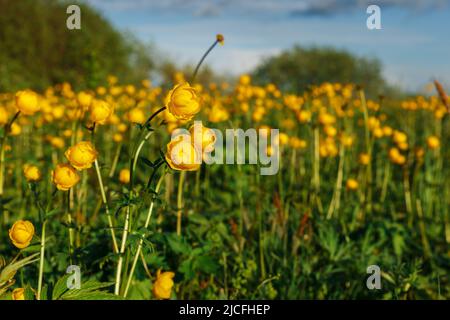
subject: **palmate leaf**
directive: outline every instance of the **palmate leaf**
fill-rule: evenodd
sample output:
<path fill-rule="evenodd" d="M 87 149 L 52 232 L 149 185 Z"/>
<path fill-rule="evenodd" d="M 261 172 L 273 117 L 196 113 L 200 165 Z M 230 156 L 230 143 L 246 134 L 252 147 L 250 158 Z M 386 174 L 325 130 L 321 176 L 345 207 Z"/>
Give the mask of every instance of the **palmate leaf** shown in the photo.
<path fill-rule="evenodd" d="M 113 285 L 113 282 L 104 283 L 93 280 L 89 280 L 81 284 L 81 289 L 71 289 L 67 288 L 67 281 L 71 274 L 67 274 L 60 278 L 55 285 L 52 295 L 52 300 L 117 300 L 121 298 L 111 293 L 105 291 L 99 290 L 109 287 Z"/>

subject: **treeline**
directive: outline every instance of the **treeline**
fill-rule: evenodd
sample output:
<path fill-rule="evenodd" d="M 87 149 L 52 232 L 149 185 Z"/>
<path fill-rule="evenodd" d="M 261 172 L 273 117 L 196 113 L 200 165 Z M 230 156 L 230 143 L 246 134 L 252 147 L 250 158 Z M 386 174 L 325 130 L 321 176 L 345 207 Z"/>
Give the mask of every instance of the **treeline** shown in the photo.
<path fill-rule="evenodd" d="M 82 30 L 70 30 L 66 28 L 67 6 L 74 3 L 60 0 L 0 0 L 0 91 L 9 91 L 27 87 L 41 90 L 50 85 L 67 81 L 79 89 L 92 88 L 102 83 L 108 74 L 117 75 L 122 81 L 135 82 L 149 77 L 151 71 L 158 73 L 160 79 L 167 83 L 179 66 L 166 57 L 158 59 L 156 50 L 137 41 L 132 35 L 119 32 L 93 8 L 81 2 Z M 255 82 L 259 84 L 274 83 L 286 92 L 300 93 L 311 85 L 326 82 L 351 82 L 363 85 L 370 96 L 392 93 L 393 89 L 388 86 L 382 76 L 379 60 L 356 57 L 348 52 L 329 48 L 304 48 L 297 46 L 263 61 L 252 74 Z M 219 76 L 211 69 L 205 66 L 197 78 L 200 82 L 208 82 L 224 79 L 223 75 Z M 193 70 L 192 66 L 184 66 L 183 70 L 188 72 Z M 199 48 L 199 56 L 204 48 Z"/>

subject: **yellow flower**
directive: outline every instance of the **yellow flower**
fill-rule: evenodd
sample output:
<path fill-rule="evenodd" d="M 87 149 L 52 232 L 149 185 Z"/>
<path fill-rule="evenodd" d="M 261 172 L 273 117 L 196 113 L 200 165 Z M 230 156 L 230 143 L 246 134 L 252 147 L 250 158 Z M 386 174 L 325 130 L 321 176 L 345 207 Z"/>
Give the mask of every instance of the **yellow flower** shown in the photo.
<path fill-rule="evenodd" d="M 127 169 L 122 169 L 119 173 L 119 181 L 124 184 L 125 184 L 129 183 L 130 179 L 130 171 Z"/>
<path fill-rule="evenodd" d="M 98 154 L 91 142 L 86 141 L 82 141 L 66 150 L 65 156 L 72 166 L 78 170 L 86 169 L 92 167 L 92 163 L 96 160 Z"/>
<path fill-rule="evenodd" d="M 41 179 L 42 176 L 40 171 L 38 167 L 33 165 L 25 164 L 23 167 L 24 176 L 28 182 L 35 182 Z"/>
<path fill-rule="evenodd" d="M 175 275 L 173 272 L 163 272 L 162 274 L 160 270 L 158 270 L 156 275 L 156 279 L 153 285 L 153 292 L 154 296 L 158 299 L 169 299 L 171 295 L 171 291 L 174 284 L 173 279 Z"/>
<path fill-rule="evenodd" d="M 97 124 L 105 124 L 106 121 L 110 118 L 113 113 L 113 108 L 106 102 L 102 100 L 94 100 L 91 105 L 90 118 L 91 121 Z"/>
<path fill-rule="evenodd" d="M 216 40 L 219 44 L 223 45 L 224 43 L 224 36 L 221 34 L 217 34 L 216 36 Z"/>
<path fill-rule="evenodd" d="M 346 185 L 347 190 L 356 190 L 358 188 L 359 184 L 357 180 L 351 178 L 347 180 Z"/>
<path fill-rule="evenodd" d="M 142 124 L 146 121 L 146 119 L 144 111 L 140 108 L 132 108 L 127 114 L 127 118 L 131 123 L 135 123 Z"/>
<path fill-rule="evenodd" d="M 167 152 L 165 158 L 171 168 L 175 170 L 186 171 L 194 171 L 200 168 L 201 161 L 200 154 L 197 149 L 190 141 L 190 137 L 185 138 L 182 134 L 167 144 Z"/>
<path fill-rule="evenodd" d="M 58 164 L 52 174 L 52 180 L 53 182 L 59 190 L 66 191 L 72 187 L 79 182 L 80 178 L 77 172 L 73 167 L 68 164 Z"/>
<path fill-rule="evenodd" d="M 13 123 L 12 124 L 10 130 L 10 135 L 12 136 L 16 136 L 21 134 L 22 130 L 21 126 L 15 122 Z"/>
<path fill-rule="evenodd" d="M 194 143 L 197 143 L 198 148 L 202 147 L 200 148 L 204 152 L 210 152 L 214 149 L 214 145 L 216 140 L 216 136 L 214 131 L 213 130 L 203 126 L 202 125 L 198 126 L 197 131 L 196 129 L 196 125 L 192 125 L 190 129 L 189 130 L 190 133 Z M 202 136 L 200 137 L 196 137 L 196 133 L 197 133 Z"/>
<path fill-rule="evenodd" d="M 93 100 L 93 96 L 91 94 L 84 92 L 80 92 L 77 96 L 77 100 L 79 104 L 82 108 L 87 109 L 91 104 Z"/>
<path fill-rule="evenodd" d="M 64 147 L 65 146 L 65 142 L 63 138 L 59 137 L 51 137 L 50 142 L 51 145 L 56 148 L 60 149 Z"/>
<path fill-rule="evenodd" d="M 20 249 L 28 247 L 34 235 L 35 230 L 33 225 L 30 221 L 18 220 L 13 225 L 9 231 L 9 237 L 12 241 L 13 245 Z"/>
<path fill-rule="evenodd" d="M 363 165 L 368 165 L 370 161 L 370 157 L 369 154 L 365 153 L 361 153 L 359 156 L 359 162 Z"/>
<path fill-rule="evenodd" d="M 398 149 L 394 147 L 389 150 L 389 154 L 388 155 L 391 161 L 396 164 L 403 165 L 406 161 L 406 157 L 402 155 Z"/>
<path fill-rule="evenodd" d="M 32 115 L 41 109 L 40 108 L 40 107 L 38 99 L 38 95 L 34 92 L 30 90 L 23 90 L 25 91 L 20 91 L 16 93 L 16 107 L 17 107 L 19 111 L 26 115 Z"/>
<path fill-rule="evenodd" d="M 327 136 L 332 137 L 336 136 L 337 132 L 337 130 L 334 126 L 328 125 L 327 124 L 324 128 L 324 131 Z"/>
<path fill-rule="evenodd" d="M 23 288 L 17 288 L 13 290 L 12 295 L 12 299 L 15 300 L 25 300 L 25 294 L 24 296 L 25 289 Z"/>
<path fill-rule="evenodd" d="M 407 135 L 404 133 L 400 131 L 395 131 L 393 137 L 394 142 L 398 144 L 406 143 L 407 141 Z"/>
<path fill-rule="evenodd" d="M 311 112 L 307 110 L 302 110 L 297 113 L 298 120 L 302 123 L 306 123 L 310 121 L 311 119 Z"/>
<path fill-rule="evenodd" d="M 122 134 L 118 133 L 115 133 L 113 136 L 113 141 L 116 142 L 121 142 L 123 141 L 123 137 Z"/>
<path fill-rule="evenodd" d="M 8 118 L 9 116 L 7 111 L 4 107 L 0 107 L 0 125 L 3 125 L 7 123 L 8 122 Z"/>
<path fill-rule="evenodd" d="M 291 137 L 289 140 L 289 144 L 292 148 L 297 149 L 302 149 L 306 148 L 307 144 L 308 143 L 304 140 L 300 139 L 296 137 Z"/>
<path fill-rule="evenodd" d="M 177 119 L 182 120 L 189 120 L 193 118 L 193 116 L 199 112 L 201 107 L 200 104 L 200 100 L 196 92 L 196 90 L 187 83 L 177 85 L 171 90 L 170 90 L 165 99 L 165 104 L 168 109 Z"/>
<path fill-rule="evenodd" d="M 440 145 L 440 141 L 438 137 L 435 136 L 431 136 L 427 138 L 427 144 L 428 148 L 433 149 L 435 149 L 439 147 Z"/>

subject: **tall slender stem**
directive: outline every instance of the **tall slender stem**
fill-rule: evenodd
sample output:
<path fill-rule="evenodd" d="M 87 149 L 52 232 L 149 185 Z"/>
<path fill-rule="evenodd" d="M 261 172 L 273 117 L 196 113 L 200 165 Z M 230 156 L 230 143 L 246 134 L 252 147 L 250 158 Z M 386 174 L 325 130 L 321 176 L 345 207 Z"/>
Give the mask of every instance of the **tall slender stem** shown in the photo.
<path fill-rule="evenodd" d="M 37 296 L 37 300 L 41 300 L 41 296 L 43 279 L 43 275 L 45 256 L 45 246 L 46 240 L 45 242 L 46 232 L 46 228 L 47 220 L 44 220 L 42 224 L 41 239 L 40 260 L 39 270 L 38 285 Z"/>
<path fill-rule="evenodd" d="M 126 285 L 124 293 L 124 297 L 126 297 L 133 277 L 134 272 L 142 247 L 144 240 L 144 235 L 142 235 L 139 241 L 137 250 L 134 256 L 134 257 L 131 268 Z M 144 225 L 144 229 L 147 229 L 149 225 L 151 218 L 154 206 L 155 201 L 163 180 L 166 174 L 162 174 L 156 185 L 155 190 L 155 194 L 153 198 L 149 207 L 146 220 Z"/>
<path fill-rule="evenodd" d="M 183 188 L 185 177 L 185 171 L 181 171 L 180 173 L 178 185 L 177 200 L 177 224 L 176 231 L 178 236 L 182 235 L 181 234 L 181 221 L 182 217 L 183 197 Z"/>
<path fill-rule="evenodd" d="M 117 242 L 114 229 L 113 223 L 108 204 L 101 174 L 97 160 L 95 160 L 94 164 L 97 175 L 98 180 L 102 199 L 103 205 L 104 205 L 108 221 L 108 225 L 111 233 L 112 242 L 113 242 L 114 253 L 118 253 L 119 251 Z"/>

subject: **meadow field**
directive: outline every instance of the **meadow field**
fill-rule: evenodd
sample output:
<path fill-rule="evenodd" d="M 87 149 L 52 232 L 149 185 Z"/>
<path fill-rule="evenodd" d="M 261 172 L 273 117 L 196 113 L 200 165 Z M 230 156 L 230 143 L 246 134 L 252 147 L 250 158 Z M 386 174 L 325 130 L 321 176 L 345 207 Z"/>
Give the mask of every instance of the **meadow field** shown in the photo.
<path fill-rule="evenodd" d="M 36 92 L 28 89 L 0 94 L 0 123 L 2 127 L 0 150 L 0 298 L 5 299 L 388 299 L 446 299 L 450 297 L 448 272 L 450 232 L 449 100 L 438 82 L 428 96 L 412 96 L 403 100 L 392 99 L 388 96 L 368 99 L 363 87 L 348 83 L 322 83 L 299 95 L 283 93 L 274 82 L 264 86 L 254 85 L 249 75 L 241 75 L 235 83 L 197 84 L 189 75 L 177 72 L 170 83 L 156 86 L 144 78 L 140 84 L 127 84 L 111 74 L 100 87 L 78 92 L 67 82 Z M 176 128 L 190 129 L 194 120 L 203 124 L 199 139 L 203 152 L 212 151 L 216 136 L 210 129 L 255 128 L 267 135 L 270 129 L 279 129 L 278 139 L 265 150 L 269 155 L 279 151 L 280 170 L 274 175 L 260 175 L 262 164 L 198 164 L 191 161 L 198 152 L 197 145 L 170 136 Z M 368 267 L 374 265 L 381 271 L 381 289 L 371 290 L 367 287 Z"/>

